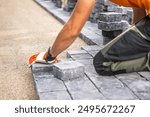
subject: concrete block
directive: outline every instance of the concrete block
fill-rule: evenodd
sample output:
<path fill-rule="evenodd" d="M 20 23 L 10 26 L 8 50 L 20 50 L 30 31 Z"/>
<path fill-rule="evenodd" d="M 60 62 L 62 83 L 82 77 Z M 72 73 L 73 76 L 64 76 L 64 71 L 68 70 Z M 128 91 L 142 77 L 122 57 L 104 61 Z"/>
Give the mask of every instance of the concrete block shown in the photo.
<path fill-rule="evenodd" d="M 89 54 L 93 57 L 100 51 L 88 51 Z"/>
<path fill-rule="evenodd" d="M 132 93 L 132 91 L 121 82 L 119 80 L 112 76 L 111 77 L 103 76 L 91 77 L 91 76 L 89 77 L 93 82 L 99 89 L 102 93 L 107 99 L 115 100 L 119 100 L 123 99 L 121 100 L 126 99 L 124 100 L 138 99 L 138 97 Z"/>
<path fill-rule="evenodd" d="M 74 60 L 79 60 L 88 59 L 92 59 L 92 56 L 91 55 L 87 53 L 88 54 L 81 54 L 71 55 L 71 58 Z"/>
<path fill-rule="evenodd" d="M 114 39 L 115 38 L 107 37 L 103 37 L 103 45 L 105 45 Z"/>
<path fill-rule="evenodd" d="M 132 92 L 131 90 L 130 90 L 126 87 L 122 88 L 113 88 L 105 89 L 101 90 L 103 94 L 107 99 L 112 100 L 139 100 L 139 98 L 133 93 Z"/>
<path fill-rule="evenodd" d="M 83 100 L 88 99 L 97 99 L 101 100 L 99 99 L 104 99 L 104 96 L 101 94 L 87 77 L 83 77 L 85 78 L 76 79 L 78 80 L 65 81 L 65 83 L 70 93 L 73 98 L 73 99 L 77 100 L 78 99 L 85 99 Z"/>
<path fill-rule="evenodd" d="M 68 92 L 66 91 L 59 91 L 55 92 L 48 92 L 42 93 L 44 92 L 40 93 L 39 94 L 38 97 L 39 95 L 39 100 L 71 100 L 71 98 Z"/>
<path fill-rule="evenodd" d="M 122 22 L 108 22 L 98 21 L 98 28 L 105 31 L 113 31 L 120 30 L 124 29 L 123 24 Z"/>
<path fill-rule="evenodd" d="M 93 59 L 84 59 L 82 60 L 75 60 L 78 62 L 83 64 L 84 65 L 93 65 Z"/>
<path fill-rule="evenodd" d="M 124 31 L 122 30 L 118 30 L 114 31 L 102 31 L 102 35 L 105 37 L 115 38 L 116 37 Z"/>
<path fill-rule="evenodd" d="M 116 7 L 116 5 L 108 0 L 98 0 L 99 3 L 105 5 L 106 6 L 111 5 L 115 5 Z"/>
<path fill-rule="evenodd" d="M 62 4 L 62 1 L 60 0 L 56 0 L 55 5 L 56 7 L 61 8 Z"/>
<path fill-rule="evenodd" d="M 39 80 L 35 81 L 37 92 L 50 92 L 61 91 L 65 91 L 66 89 L 62 81 L 58 79 L 53 77 L 53 78 L 46 77 L 48 78 L 46 78 L 44 77 Z"/>
<path fill-rule="evenodd" d="M 87 51 L 87 52 L 90 51 L 98 51 L 102 48 L 100 46 L 94 45 L 92 46 L 82 46 L 81 49 Z"/>
<path fill-rule="evenodd" d="M 97 74 L 93 65 L 86 65 L 85 68 L 85 74 L 90 78 L 95 77 L 99 77 L 99 75 Z"/>
<path fill-rule="evenodd" d="M 112 5 L 108 5 L 106 6 L 105 7 L 105 11 L 109 12 L 113 12 L 117 11 L 117 8 L 119 7 Z"/>
<path fill-rule="evenodd" d="M 60 79 L 66 81 L 66 80 L 70 80 L 78 78 L 80 78 L 84 77 L 84 65 L 78 62 L 74 61 L 66 61 L 62 62 L 55 64 L 53 70 L 54 76 L 55 76 Z"/>
<path fill-rule="evenodd" d="M 121 74 L 116 75 L 117 78 L 121 80 L 124 80 L 128 78 L 130 79 L 125 81 L 127 82 L 125 83 L 129 83 L 134 80 L 145 79 L 141 77 L 138 73 L 134 72 L 135 73 L 131 73 L 125 74 L 127 73 Z"/>
<path fill-rule="evenodd" d="M 33 73 L 33 77 L 34 81 L 36 81 L 46 78 L 54 78 L 54 76 L 52 72 L 49 72 L 39 71 L 34 73 L 32 72 Z"/>
<path fill-rule="evenodd" d="M 51 72 L 53 69 L 53 64 L 46 64 L 36 63 L 32 65 L 31 68 L 33 73 L 40 72 Z"/>
<path fill-rule="evenodd" d="M 78 50 L 80 51 L 76 50 L 70 50 L 68 51 L 67 52 L 67 57 L 70 58 L 71 58 L 71 55 L 79 55 L 86 54 L 88 53 L 84 50 Z"/>
<path fill-rule="evenodd" d="M 96 90 L 92 90 L 88 91 L 72 91 L 71 94 L 73 98 L 73 100 L 105 100 L 106 98 Z"/>
<path fill-rule="evenodd" d="M 140 76 L 141 75 L 146 79 L 150 81 L 150 72 L 148 71 L 144 71 L 146 72 L 139 72 Z"/>
<path fill-rule="evenodd" d="M 131 83 L 130 82 L 129 88 L 131 88 L 138 97 L 143 100 L 150 100 L 150 82 L 145 80 L 137 80 L 135 81 Z"/>
<path fill-rule="evenodd" d="M 122 26 L 123 28 L 121 29 L 125 30 L 129 28 L 130 26 L 129 22 L 125 20 L 122 20 Z"/>
<path fill-rule="evenodd" d="M 127 84 L 125 85 L 131 89 L 129 90 L 131 90 L 140 98 L 138 99 L 146 100 L 148 99 L 149 101 L 150 97 L 150 82 L 146 80 L 144 79 L 146 78 L 141 77 L 139 74 L 135 73 L 130 73 L 132 74 L 127 74 L 117 75 L 117 79 L 118 78 L 125 84 Z"/>

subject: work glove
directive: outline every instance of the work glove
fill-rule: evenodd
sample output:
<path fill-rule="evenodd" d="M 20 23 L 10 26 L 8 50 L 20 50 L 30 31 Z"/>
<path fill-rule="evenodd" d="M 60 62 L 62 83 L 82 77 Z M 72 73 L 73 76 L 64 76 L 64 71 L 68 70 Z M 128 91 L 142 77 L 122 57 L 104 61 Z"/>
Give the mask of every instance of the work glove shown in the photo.
<path fill-rule="evenodd" d="M 48 51 L 39 53 L 36 54 L 31 56 L 29 59 L 29 64 L 31 65 L 35 63 L 41 63 L 50 64 L 58 62 L 58 61 L 57 57 L 52 57 L 52 55 L 50 53 L 50 49 L 49 47 Z"/>

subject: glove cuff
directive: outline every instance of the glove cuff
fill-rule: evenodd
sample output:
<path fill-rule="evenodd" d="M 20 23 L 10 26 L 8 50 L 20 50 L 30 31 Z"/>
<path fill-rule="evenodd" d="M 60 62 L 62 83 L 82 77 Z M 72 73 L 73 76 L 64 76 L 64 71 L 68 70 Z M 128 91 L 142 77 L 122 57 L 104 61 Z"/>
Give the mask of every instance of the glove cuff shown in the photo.
<path fill-rule="evenodd" d="M 50 53 L 50 46 L 48 49 L 47 55 L 45 60 L 47 61 L 45 62 L 52 61 L 57 57 L 52 57 L 52 55 Z"/>

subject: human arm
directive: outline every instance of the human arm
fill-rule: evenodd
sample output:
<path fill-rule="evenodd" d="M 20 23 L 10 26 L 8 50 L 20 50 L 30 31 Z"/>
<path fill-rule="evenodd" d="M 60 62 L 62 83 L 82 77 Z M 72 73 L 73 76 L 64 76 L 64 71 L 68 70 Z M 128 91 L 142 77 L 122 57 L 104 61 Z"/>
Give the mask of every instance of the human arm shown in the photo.
<path fill-rule="evenodd" d="M 51 49 L 50 54 L 54 57 L 58 55 L 63 51 L 69 47 L 75 40 L 80 33 L 81 30 L 88 18 L 92 9 L 93 9 L 95 2 L 95 0 L 78 0 L 78 1 L 69 20 L 68 21 L 64 26 L 63 28 L 58 35 Z"/>

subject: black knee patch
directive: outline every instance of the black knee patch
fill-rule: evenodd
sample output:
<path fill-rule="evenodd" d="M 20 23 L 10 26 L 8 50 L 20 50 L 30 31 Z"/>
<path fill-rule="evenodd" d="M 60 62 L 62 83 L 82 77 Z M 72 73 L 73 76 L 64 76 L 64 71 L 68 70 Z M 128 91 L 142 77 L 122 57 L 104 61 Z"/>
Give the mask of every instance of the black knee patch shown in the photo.
<path fill-rule="evenodd" d="M 111 68 L 101 65 L 104 63 L 102 62 L 107 62 L 108 60 L 102 55 L 101 51 L 97 53 L 93 60 L 93 64 L 97 73 L 100 75 L 110 75 L 112 74 L 110 69 Z M 110 74 L 110 73 L 111 73 L 111 74 Z"/>
<path fill-rule="evenodd" d="M 118 74 L 127 72 L 124 70 L 115 71 L 115 72 L 111 70 L 111 66 L 103 66 L 104 61 L 105 62 L 109 62 L 109 60 L 104 57 L 101 52 L 101 51 L 97 53 L 93 60 L 93 64 L 97 73 L 100 75 L 107 76 L 115 75 Z"/>

